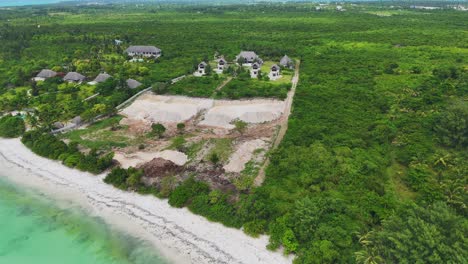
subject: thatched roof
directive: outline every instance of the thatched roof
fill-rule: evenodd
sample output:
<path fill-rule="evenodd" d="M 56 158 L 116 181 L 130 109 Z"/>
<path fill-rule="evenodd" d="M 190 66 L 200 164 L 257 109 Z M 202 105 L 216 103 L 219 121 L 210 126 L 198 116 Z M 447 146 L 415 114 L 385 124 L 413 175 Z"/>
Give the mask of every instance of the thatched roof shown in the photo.
<path fill-rule="evenodd" d="M 271 70 L 273 71 L 277 71 L 281 68 L 277 65 L 275 64 L 271 66 Z"/>
<path fill-rule="evenodd" d="M 253 51 L 241 51 L 239 55 L 238 54 L 237 59 L 239 59 L 241 57 L 249 61 L 252 61 L 258 58 L 258 55 Z"/>
<path fill-rule="evenodd" d="M 104 82 L 108 79 L 112 77 L 112 76 L 106 73 L 102 73 L 98 75 L 94 80 L 94 82 L 99 83 Z"/>
<path fill-rule="evenodd" d="M 255 69 L 259 69 L 260 68 L 260 64 L 256 62 L 252 64 L 252 68 Z"/>
<path fill-rule="evenodd" d="M 56 72 L 48 69 L 44 69 L 42 70 L 38 73 L 36 77 L 41 78 L 51 78 L 56 76 L 57 74 Z"/>
<path fill-rule="evenodd" d="M 293 63 L 292 59 L 291 59 L 286 55 L 285 55 L 281 58 L 280 63 L 280 65 L 285 66 L 289 66 Z"/>
<path fill-rule="evenodd" d="M 127 53 L 160 53 L 161 51 L 162 50 L 154 46 L 130 46 L 124 51 Z"/>
<path fill-rule="evenodd" d="M 63 79 L 66 81 L 76 81 L 74 82 L 84 81 L 86 77 L 80 74 L 81 73 L 73 72 L 68 72 Z"/>
<path fill-rule="evenodd" d="M 141 83 L 136 80 L 132 79 L 128 79 L 126 82 L 128 87 L 131 89 L 133 89 L 137 88 L 143 84 Z"/>

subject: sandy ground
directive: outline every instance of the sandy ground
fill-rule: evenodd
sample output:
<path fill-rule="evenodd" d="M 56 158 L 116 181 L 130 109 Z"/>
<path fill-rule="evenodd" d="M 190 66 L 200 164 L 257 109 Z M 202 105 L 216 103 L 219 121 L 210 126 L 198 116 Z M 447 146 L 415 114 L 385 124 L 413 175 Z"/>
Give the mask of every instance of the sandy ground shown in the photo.
<path fill-rule="evenodd" d="M 285 108 L 284 101 L 262 99 L 242 100 L 216 100 L 210 99 L 192 98 L 180 96 L 162 96 L 148 93 L 140 97 L 132 104 L 121 112 L 127 119 L 143 121 L 151 123 L 177 123 L 189 120 L 206 111 L 204 118 L 199 125 L 229 129 L 234 128 L 232 122 L 238 119 L 251 124 L 255 124 L 273 121 L 280 118 Z M 124 123 L 132 123 L 128 120 L 123 120 Z"/>
<path fill-rule="evenodd" d="M 210 108 L 213 104 L 213 100 L 209 99 L 195 98 L 191 98 L 180 96 L 164 96 L 148 93 L 141 96 L 133 103 L 122 111 L 121 114 L 131 119 L 142 120 L 154 123 L 177 123 L 186 121 L 194 117 L 201 111 Z"/>
<path fill-rule="evenodd" d="M 209 126 L 220 127 L 228 129 L 235 128 L 231 123 L 238 119 L 250 124 L 255 124 L 273 121 L 281 117 L 285 107 L 284 102 L 276 100 L 253 99 L 253 100 L 232 101 L 224 100 L 215 101 L 214 106 L 208 110 L 203 121 L 199 124 Z"/>
<path fill-rule="evenodd" d="M 255 139 L 242 143 L 231 156 L 228 163 L 223 167 L 227 172 L 236 172 L 238 173 L 245 169 L 245 164 L 252 159 L 254 155 L 254 151 L 258 149 L 266 149 L 269 145 L 263 140 L 259 139 Z"/>
<path fill-rule="evenodd" d="M 131 154 L 127 154 L 122 152 L 116 152 L 114 158 L 116 160 L 119 162 L 122 168 L 136 167 L 141 164 L 148 162 L 155 158 L 162 158 L 171 161 L 180 166 L 184 165 L 188 160 L 187 155 L 181 152 L 172 150 L 162 150 L 164 151 L 148 152 L 136 152 Z"/>
<path fill-rule="evenodd" d="M 202 217 L 192 214 L 186 209 L 178 209 L 170 207 L 165 200 L 161 200 L 151 196 L 145 196 L 119 190 L 102 182 L 104 175 L 96 176 L 65 167 L 58 162 L 39 157 L 23 146 L 18 139 L 0 139 L 0 170 L 8 173 L 8 177 L 16 183 L 35 188 L 48 194 L 58 199 L 64 199 L 87 208 L 90 214 L 101 217 L 108 223 L 114 226 L 153 243 L 157 249 L 169 259 L 176 263 L 266 263 L 270 264 L 281 263 L 291 263 L 292 259 L 284 257 L 280 252 L 271 252 L 265 249 L 268 240 L 266 236 L 256 239 L 249 237 L 239 230 L 225 227 L 220 224 L 210 222 Z"/>

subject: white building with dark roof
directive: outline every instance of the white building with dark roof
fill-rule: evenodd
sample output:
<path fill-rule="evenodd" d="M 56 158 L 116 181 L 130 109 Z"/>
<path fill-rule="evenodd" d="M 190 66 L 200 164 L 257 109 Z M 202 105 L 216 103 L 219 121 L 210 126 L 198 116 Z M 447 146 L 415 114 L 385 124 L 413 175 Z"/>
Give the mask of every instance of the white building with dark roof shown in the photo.
<path fill-rule="evenodd" d="M 276 80 L 281 77 L 280 71 L 280 67 L 277 65 L 275 64 L 271 66 L 269 75 L 268 75 L 270 80 Z"/>
<path fill-rule="evenodd" d="M 206 69 L 208 65 L 207 63 L 203 61 L 204 62 L 199 63 L 198 66 L 197 70 L 194 72 L 194 76 L 197 76 L 198 77 L 206 75 Z"/>
<path fill-rule="evenodd" d="M 220 58 L 219 60 L 218 58 L 217 64 L 216 73 L 220 74 L 224 72 L 223 71 L 227 68 L 227 62 L 224 58 Z"/>
<path fill-rule="evenodd" d="M 129 56 L 136 57 L 153 57 L 157 58 L 161 56 L 161 49 L 158 48 L 154 46 L 129 46 L 125 51 Z"/>
<path fill-rule="evenodd" d="M 254 62 L 251 67 L 250 72 L 251 78 L 258 78 L 259 72 L 260 74 L 261 66 L 258 62 Z"/>

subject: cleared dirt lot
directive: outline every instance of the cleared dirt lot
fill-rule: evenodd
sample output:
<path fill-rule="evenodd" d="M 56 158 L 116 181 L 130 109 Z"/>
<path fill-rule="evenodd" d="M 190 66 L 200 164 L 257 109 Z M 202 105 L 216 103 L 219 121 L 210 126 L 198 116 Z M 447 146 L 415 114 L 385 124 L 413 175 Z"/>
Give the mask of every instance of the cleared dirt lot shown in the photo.
<path fill-rule="evenodd" d="M 201 115 L 200 122 L 195 123 L 198 125 L 230 129 L 234 128 L 232 122 L 236 120 L 241 120 L 250 124 L 256 124 L 270 122 L 280 118 L 285 109 L 285 105 L 283 101 L 262 99 L 242 100 L 216 100 L 210 99 L 192 98 L 180 96 L 167 96 L 155 95 L 151 93 L 146 93 L 139 98 L 120 113 L 128 118 L 122 122 L 129 123 L 133 121 L 144 121 L 150 123 L 160 123 L 167 124 L 185 122 L 198 116 Z"/>
<path fill-rule="evenodd" d="M 144 168 L 145 173 L 144 184 L 159 186 L 168 182 L 180 182 L 192 176 L 209 183 L 215 188 L 243 191 L 249 188 L 265 160 L 275 138 L 285 111 L 286 105 L 284 101 L 268 99 L 234 100 L 218 100 L 202 98 L 193 98 L 181 96 L 162 96 L 148 91 L 119 113 L 125 117 L 120 121 L 120 125 L 127 128 L 127 132 L 133 136 L 146 139 L 140 147 L 134 146 L 116 149 L 115 159 L 125 168 L 132 167 Z M 161 138 L 156 137 L 150 133 L 153 123 L 161 123 L 167 129 Z M 240 130 L 236 129 L 234 123 L 239 120 L 243 121 L 248 124 L 245 129 Z M 184 124 L 183 129 L 178 129 L 177 124 Z"/>

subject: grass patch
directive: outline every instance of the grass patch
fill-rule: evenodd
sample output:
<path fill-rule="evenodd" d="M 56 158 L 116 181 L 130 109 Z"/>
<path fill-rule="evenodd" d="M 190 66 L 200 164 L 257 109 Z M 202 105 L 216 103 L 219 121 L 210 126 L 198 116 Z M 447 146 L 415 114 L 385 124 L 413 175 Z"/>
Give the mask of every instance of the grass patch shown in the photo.
<path fill-rule="evenodd" d="M 222 138 L 224 139 L 213 139 L 209 142 L 213 144 L 213 147 L 205 158 L 205 160 L 209 160 L 213 155 L 215 155 L 219 158 L 219 162 L 222 163 L 226 162 L 228 160 L 233 149 L 232 146 L 232 139 L 226 138 Z"/>
<path fill-rule="evenodd" d="M 187 148 L 186 153 L 189 159 L 190 160 L 194 159 L 202 148 L 203 146 L 206 142 L 205 140 L 201 140 L 201 141 L 191 143 Z"/>
<path fill-rule="evenodd" d="M 76 142 L 82 146 L 92 149 L 108 150 L 114 147 L 125 147 L 129 145 L 129 138 L 125 136 L 117 131 L 113 131 L 108 129 L 114 126 L 118 126 L 119 122 L 124 117 L 120 116 L 115 116 L 110 118 L 96 122 L 85 129 L 75 130 L 62 135 L 61 136 L 62 139 L 67 139 L 72 142 Z"/>
<path fill-rule="evenodd" d="M 279 99 L 283 100 L 287 97 L 287 93 L 290 88 L 290 83 L 283 83 L 246 78 L 245 79 L 238 78 L 234 79 L 225 86 L 221 90 L 216 92 L 215 98 L 220 99 L 226 98 L 231 99 L 249 98 L 258 97 L 270 97 Z"/>
<path fill-rule="evenodd" d="M 194 97 L 210 97 L 218 86 L 226 79 L 223 77 L 213 77 L 218 75 L 212 75 L 214 76 L 199 77 L 195 77 L 191 76 L 183 79 L 174 84 L 169 86 L 167 93 L 174 95 L 184 95 Z"/>
<path fill-rule="evenodd" d="M 256 176 L 257 176 L 260 169 L 260 166 L 253 160 L 251 160 L 245 164 L 245 166 L 244 170 L 242 170 L 240 177 L 235 180 L 234 184 L 239 191 L 243 191 L 249 189 L 252 185 L 254 181 Z"/>
<path fill-rule="evenodd" d="M 389 176 L 390 180 L 388 184 L 391 189 L 396 192 L 397 196 L 403 200 L 411 200 L 415 199 L 417 194 L 409 189 L 403 181 L 402 178 L 406 173 L 407 168 L 401 165 L 394 161 L 392 165 L 388 167 L 386 171 Z"/>

